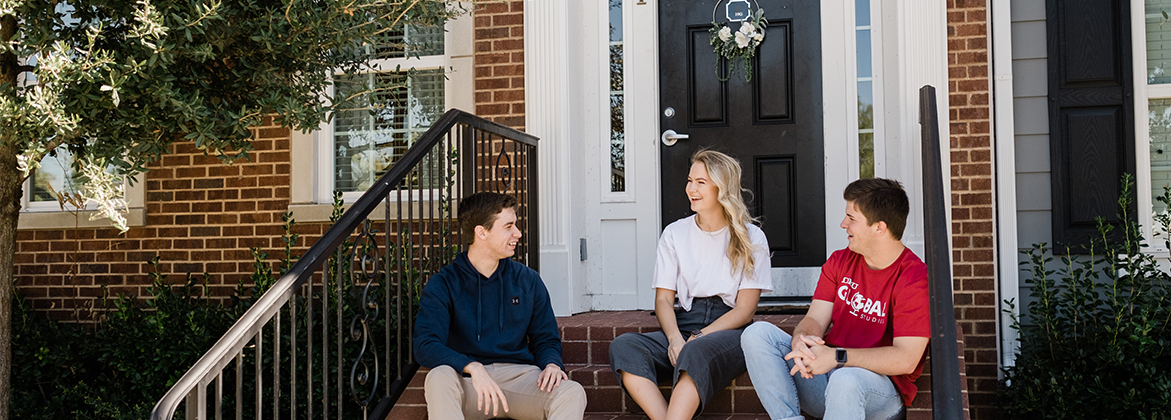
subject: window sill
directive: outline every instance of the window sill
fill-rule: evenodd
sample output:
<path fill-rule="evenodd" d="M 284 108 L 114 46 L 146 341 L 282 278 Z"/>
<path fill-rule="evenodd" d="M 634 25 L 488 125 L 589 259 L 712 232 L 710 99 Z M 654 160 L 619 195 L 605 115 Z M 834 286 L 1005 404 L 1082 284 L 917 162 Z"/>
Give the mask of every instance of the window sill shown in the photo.
<path fill-rule="evenodd" d="M 57 211 L 24 211 L 20 213 L 17 230 L 49 229 L 92 228 L 111 228 L 114 226 L 109 219 L 103 218 L 91 221 L 89 217 L 97 212 L 92 210 L 82 210 L 77 212 Z M 130 208 L 126 217 L 128 227 L 135 227 L 145 226 L 145 219 L 146 213 L 145 208 Z"/>
<path fill-rule="evenodd" d="M 334 207 L 330 204 L 292 204 L 287 208 L 297 223 L 329 223 Z M 441 201 L 415 201 L 409 210 L 404 204 L 401 214 L 404 221 L 410 219 L 418 220 L 441 216 Z M 385 205 L 381 202 L 378 207 L 367 217 L 374 222 L 385 220 Z M 400 211 L 397 204 L 391 202 L 389 218 L 393 221 L 399 219 Z M 343 209 L 347 210 L 351 207 L 352 203 L 343 204 Z"/>

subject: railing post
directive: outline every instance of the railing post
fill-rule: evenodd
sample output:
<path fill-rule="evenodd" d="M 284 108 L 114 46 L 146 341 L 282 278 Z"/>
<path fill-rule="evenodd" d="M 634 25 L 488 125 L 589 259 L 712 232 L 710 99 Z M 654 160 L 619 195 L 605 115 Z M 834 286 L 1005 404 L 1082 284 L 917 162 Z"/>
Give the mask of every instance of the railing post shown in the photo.
<path fill-rule="evenodd" d="M 527 258 L 530 268 L 536 271 L 540 271 L 540 223 L 538 163 L 537 147 L 520 146 L 526 150 L 525 154 L 528 159 L 526 163 L 527 176 L 526 181 L 529 218 L 527 222 L 529 231 L 529 235 L 527 249 L 529 254 Z"/>
<path fill-rule="evenodd" d="M 928 268 L 931 318 L 931 371 L 933 414 L 934 419 L 962 419 L 963 414 L 952 284 L 949 239 L 947 233 L 946 203 L 948 199 L 944 194 L 939 130 L 935 88 L 926 84 L 920 90 L 920 117 L 922 144 L 923 179 L 926 263 Z"/>

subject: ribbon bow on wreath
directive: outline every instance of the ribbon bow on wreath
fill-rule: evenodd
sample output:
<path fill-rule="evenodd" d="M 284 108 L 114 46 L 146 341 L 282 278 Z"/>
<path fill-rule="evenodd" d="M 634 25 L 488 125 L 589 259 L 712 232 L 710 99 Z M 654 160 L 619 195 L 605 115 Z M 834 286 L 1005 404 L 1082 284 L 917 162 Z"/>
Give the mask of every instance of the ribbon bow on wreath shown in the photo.
<path fill-rule="evenodd" d="M 749 12 L 747 18 L 741 21 L 739 29 L 733 33 L 731 26 L 734 22 L 729 22 L 728 25 L 715 22 L 715 8 L 713 12 L 713 26 L 709 31 L 710 37 L 709 41 L 717 55 L 727 60 L 728 66 L 726 74 L 721 74 L 720 67 L 720 60 L 716 60 L 715 69 L 717 77 L 721 82 L 728 80 L 735 72 L 739 62 L 743 63 L 746 82 L 752 79 L 752 59 L 755 55 L 758 46 L 763 42 L 767 21 L 763 16 L 763 10 L 758 7 L 755 13 Z M 717 2 L 716 8 L 717 10 L 720 2 Z"/>

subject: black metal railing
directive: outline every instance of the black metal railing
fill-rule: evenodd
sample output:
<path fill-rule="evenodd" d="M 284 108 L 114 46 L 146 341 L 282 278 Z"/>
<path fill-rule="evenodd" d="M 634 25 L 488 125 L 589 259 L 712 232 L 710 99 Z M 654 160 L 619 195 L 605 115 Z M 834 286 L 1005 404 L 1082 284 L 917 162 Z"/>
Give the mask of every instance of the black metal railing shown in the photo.
<path fill-rule="evenodd" d="M 963 419 L 963 412 L 954 308 L 951 269 L 951 251 L 947 228 L 946 203 L 950 200 L 944 193 L 944 183 L 935 88 L 929 85 L 920 88 L 920 123 L 921 127 L 924 193 L 925 257 L 929 275 L 929 289 L 932 333 L 930 346 L 933 413 L 935 419 Z"/>
<path fill-rule="evenodd" d="M 327 419 L 384 418 L 418 368 L 411 350 L 411 331 L 422 286 L 430 276 L 452 260 L 462 247 L 456 211 L 459 198 L 481 191 L 495 191 L 515 195 L 520 202 L 517 225 L 524 235 L 517 249 L 517 259 L 535 269 L 539 268 L 537 194 L 537 138 L 458 110 L 448 111 L 316 242 L 156 404 L 151 419 L 172 419 L 180 409 L 187 419 L 247 418 L 264 419 L 295 418 Z"/>

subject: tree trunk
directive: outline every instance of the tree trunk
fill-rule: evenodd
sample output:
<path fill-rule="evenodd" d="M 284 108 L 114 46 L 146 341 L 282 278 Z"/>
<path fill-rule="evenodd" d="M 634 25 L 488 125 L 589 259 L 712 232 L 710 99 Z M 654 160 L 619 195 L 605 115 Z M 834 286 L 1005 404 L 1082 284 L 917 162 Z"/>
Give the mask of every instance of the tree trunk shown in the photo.
<path fill-rule="evenodd" d="M 0 135 L 0 420 L 7 420 L 9 416 L 9 408 L 11 376 L 12 296 L 14 288 L 14 259 L 15 255 L 17 226 L 22 196 L 22 176 L 17 167 L 16 155 L 21 152 L 16 148 L 15 139 Z M 16 57 L 12 54 L 3 54 L 0 58 L 0 86 L 7 84 L 11 87 L 15 87 L 18 69 Z M 7 43 L 16 33 L 16 16 L 9 15 L 0 17 L 0 41 Z"/>
<path fill-rule="evenodd" d="M 0 420 L 7 420 L 9 411 L 11 371 L 12 294 L 14 290 L 14 259 L 16 248 L 16 233 L 22 195 L 22 177 L 16 166 L 16 151 L 9 139 L 0 139 Z"/>

